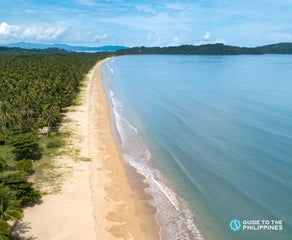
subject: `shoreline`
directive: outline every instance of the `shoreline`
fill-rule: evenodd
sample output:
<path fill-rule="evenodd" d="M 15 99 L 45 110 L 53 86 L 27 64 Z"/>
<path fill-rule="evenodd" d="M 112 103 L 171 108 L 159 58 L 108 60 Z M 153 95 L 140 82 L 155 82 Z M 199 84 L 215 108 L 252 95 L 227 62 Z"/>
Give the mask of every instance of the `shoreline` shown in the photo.
<path fill-rule="evenodd" d="M 94 194 L 101 194 L 93 189 L 97 189 L 94 184 L 98 184 L 100 178 L 107 179 L 104 183 L 104 195 L 105 199 L 98 197 L 93 197 L 98 200 L 94 206 L 103 205 L 108 209 L 103 214 L 101 218 L 97 218 L 100 213 L 100 209 L 95 208 L 96 226 L 103 225 L 109 230 L 103 233 L 97 231 L 97 239 L 112 239 L 111 237 L 126 239 L 159 239 L 158 233 L 159 229 L 155 217 L 155 211 L 153 214 L 153 208 L 149 203 L 145 204 L 145 195 L 137 193 L 130 185 L 130 180 L 126 172 L 128 168 L 127 163 L 121 154 L 119 146 L 115 140 L 111 123 L 111 117 L 109 101 L 103 85 L 102 72 L 102 65 L 110 59 L 106 59 L 100 63 L 99 67 L 95 68 L 93 74 L 96 80 L 91 81 L 91 95 L 90 100 L 92 101 L 90 105 L 89 114 L 94 120 L 97 115 L 100 121 L 89 121 L 92 126 L 88 129 L 92 129 L 91 133 L 95 133 L 99 134 L 97 142 L 91 141 L 89 149 L 93 150 L 90 154 L 93 159 L 99 150 L 101 158 L 99 162 L 102 165 L 93 167 L 98 171 L 92 171 L 92 187 Z M 143 181 L 136 176 L 133 180 L 144 189 Z M 98 147 L 96 149 L 93 144 Z"/>
<path fill-rule="evenodd" d="M 61 130 L 68 130 L 73 132 L 74 136 L 70 137 L 70 145 L 77 149 L 80 159 L 76 160 L 72 154 L 58 156 L 54 158 L 54 162 L 63 176 L 62 189 L 60 193 L 43 196 L 41 204 L 24 209 L 24 218 L 18 223 L 15 233 L 23 239 L 50 239 L 54 240 L 69 239 L 83 239 L 87 240 L 102 239 L 112 240 L 119 239 L 159 239 L 159 228 L 155 218 L 156 209 L 148 203 L 148 196 L 144 191 L 145 185 L 141 176 L 133 170 L 129 176 L 129 167 L 121 155 L 120 149 L 114 138 L 111 127 L 110 106 L 103 84 L 102 73 L 102 66 L 109 58 L 98 62 L 86 76 L 85 85 L 80 93 L 82 105 L 70 107 L 66 117 L 70 121 L 63 124 Z"/>
<path fill-rule="evenodd" d="M 129 183 L 135 185 L 131 187 L 137 192 L 143 194 L 147 193 L 144 199 L 148 197 L 147 202 L 151 204 L 156 211 L 155 216 L 159 226 L 159 236 L 163 239 L 177 239 L 181 238 L 188 239 L 204 239 L 195 222 L 194 216 L 187 202 L 179 195 L 171 181 L 172 177 L 167 178 L 165 173 L 155 167 L 155 161 L 161 161 L 157 159 L 165 157 L 162 153 L 156 152 L 151 149 L 151 139 L 147 139 L 142 136 L 148 134 L 144 132 L 143 125 L 147 120 L 141 116 L 143 124 L 135 120 L 140 111 L 132 113 L 128 108 L 137 110 L 136 105 L 131 105 L 131 100 L 140 101 L 140 97 L 136 93 L 143 89 L 140 86 L 135 89 L 135 83 L 132 89 L 131 83 L 136 80 L 136 76 L 129 74 L 127 78 L 123 78 L 123 82 L 119 77 L 121 73 L 124 77 L 132 68 L 133 60 L 123 60 L 123 64 L 119 65 L 120 61 L 117 59 L 114 64 L 110 61 L 104 66 L 105 75 L 104 84 L 109 96 L 109 100 L 111 107 L 111 113 L 113 121 L 112 126 L 114 135 L 124 157 L 130 167 L 126 168 L 129 179 Z M 131 182 L 131 172 L 138 175 L 139 181 L 135 178 Z M 144 183 L 135 188 L 137 182 Z M 124 106 L 123 99 L 129 106 Z M 151 110 L 149 114 L 153 117 Z M 117 85 L 113 84 L 117 80 Z M 140 67 L 145 66 L 141 63 Z M 117 71 L 118 75 L 113 74 Z M 140 107 L 144 106 L 137 103 Z M 143 79 L 138 77 L 139 81 Z M 168 161 L 166 157 L 164 160 Z M 138 128 L 142 125 L 141 129 Z"/>

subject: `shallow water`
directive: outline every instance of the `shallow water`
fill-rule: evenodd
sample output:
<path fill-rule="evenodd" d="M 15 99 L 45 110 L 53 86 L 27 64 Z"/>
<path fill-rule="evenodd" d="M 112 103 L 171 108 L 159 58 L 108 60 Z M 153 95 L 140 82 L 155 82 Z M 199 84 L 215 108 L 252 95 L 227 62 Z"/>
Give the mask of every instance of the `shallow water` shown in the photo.
<path fill-rule="evenodd" d="M 158 210 L 157 216 L 161 229 L 161 239 L 239 239 L 292 239 L 292 233 L 292 107 L 292 56 L 284 55 L 265 55 L 263 56 L 130 56 L 118 57 L 106 63 L 103 68 L 105 86 L 112 104 L 113 122 L 118 130 L 123 156 L 145 179 L 149 186 L 146 191 L 154 197 L 151 202 Z M 265 230 L 247 231 L 242 229 L 235 232 L 231 230 L 229 224 L 232 219 L 247 220 L 282 220 L 284 229 L 277 231 Z"/>

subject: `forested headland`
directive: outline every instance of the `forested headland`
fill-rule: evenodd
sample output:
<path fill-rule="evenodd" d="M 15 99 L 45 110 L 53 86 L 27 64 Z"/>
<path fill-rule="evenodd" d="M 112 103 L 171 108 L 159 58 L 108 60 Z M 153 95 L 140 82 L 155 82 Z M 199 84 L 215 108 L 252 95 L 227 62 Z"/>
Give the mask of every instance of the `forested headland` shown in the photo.
<path fill-rule="evenodd" d="M 268 45 L 257 47 L 244 47 L 230 46 L 219 43 L 215 44 L 207 44 L 198 46 L 192 45 L 171 46 L 167 47 L 136 47 L 125 49 L 118 50 L 117 53 L 122 55 L 127 54 L 131 55 L 142 54 L 171 54 L 192 55 L 241 55 L 246 54 L 250 55 L 250 54 L 254 55 L 267 54 L 292 54 L 292 43 L 281 43 Z"/>
<path fill-rule="evenodd" d="M 107 57 L 110 53 L 81 53 L 67 52 L 59 49 L 37 50 L 28 50 L 4 48 L 0 48 L 0 239 L 11 239 L 10 235 L 14 222 L 22 218 L 23 213 L 22 208 L 28 205 L 32 205 L 41 198 L 41 194 L 29 180 L 34 173 L 34 166 L 35 162 L 41 161 L 44 153 L 46 149 L 57 147 L 60 145 L 56 137 L 58 132 L 58 127 L 62 120 L 62 115 L 67 107 L 73 104 L 81 88 L 83 79 L 89 71 L 98 61 Z"/>

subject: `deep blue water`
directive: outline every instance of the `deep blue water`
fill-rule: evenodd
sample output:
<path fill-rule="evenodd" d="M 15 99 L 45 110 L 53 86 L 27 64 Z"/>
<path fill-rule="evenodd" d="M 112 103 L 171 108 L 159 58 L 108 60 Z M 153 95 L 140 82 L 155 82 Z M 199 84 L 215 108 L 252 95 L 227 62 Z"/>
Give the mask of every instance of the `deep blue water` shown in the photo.
<path fill-rule="evenodd" d="M 154 197 L 151 203 L 158 209 L 157 218 L 161 228 L 161 239 L 257 239 L 292 239 L 292 56 L 286 55 L 242 56 L 176 56 L 170 55 L 162 56 L 127 56 L 114 58 L 106 63 L 103 68 L 104 81 L 112 106 L 114 123 L 119 133 L 118 139 L 125 159 L 142 174 L 149 186 L 146 191 Z M 230 229 L 229 222 L 234 219 L 243 220 L 283 220 L 283 230 L 265 230 L 249 231 L 241 229 L 235 232 Z"/>

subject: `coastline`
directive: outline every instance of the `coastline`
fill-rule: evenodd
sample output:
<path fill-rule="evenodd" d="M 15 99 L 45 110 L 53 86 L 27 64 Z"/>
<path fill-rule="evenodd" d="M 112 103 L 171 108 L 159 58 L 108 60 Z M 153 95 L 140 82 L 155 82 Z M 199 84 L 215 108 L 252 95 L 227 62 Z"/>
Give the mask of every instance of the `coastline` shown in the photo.
<path fill-rule="evenodd" d="M 95 199 L 95 214 L 97 239 L 154 239 L 159 239 L 158 234 L 159 229 L 155 219 L 155 213 L 151 204 L 145 204 L 143 197 L 131 188 L 128 177 L 126 173 L 127 164 L 121 155 L 120 148 L 114 138 L 111 126 L 110 108 L 108 98 L 104 88 L 102 76 L 102 64 L 108 59 L 101 62 L 93 71 L 93 79 L 90 83 L 90 103 L 89 114 L 91 119 L 89 129 L 91 129 L 89 136 L 89 140 L 90 157 L 93 159 L 99 159 L 99 161 L 93 161 L 91 169 L 97 169 L 92 172 L 91 179 L 93 194 L 93 199 Z M 138 185 L 145 187 L 140 179 L 135 179 Z M 100 189 L 102 184 L 104 190 L 101 197 Z M 99 226 L 103 226 L 100 230 Z"/>
<path fill-rule="evenodd" d="M 130 168 L 122 157 L 118 145 L 115 141 L 111 127 L 110 110 L 108 99 L 103 86 L 102 71 L 103 63 L 110 59 L 106 59 L 98 62 L 88 74 L 85 82 L 86 86 L 81 91 L 82 105 L 70 107 L 66 117 L 70 120 L 64 124 L 61 129 L 72 131 L 73 135 L 70 139 L 70 145 L 78 149 L 79 159 L 75 159 L 72 154 L 59 156 L 53 160 L 64 177 L 60 193 L 43 196 L 41 204 L 26 208 L 24 212 L 24 218 L 18 223 L 15 233 L 23 239 L 106 239 L 146 239 L 159 239 L 159 228 L 155 219 L 155 209 L 148 202 L 148 196 L 142 190 L 146 187 L 140 176 L 132 169 L 131 173 L 128 177 Z M 140 189 L 139 193 L 133 189 Z"/>

